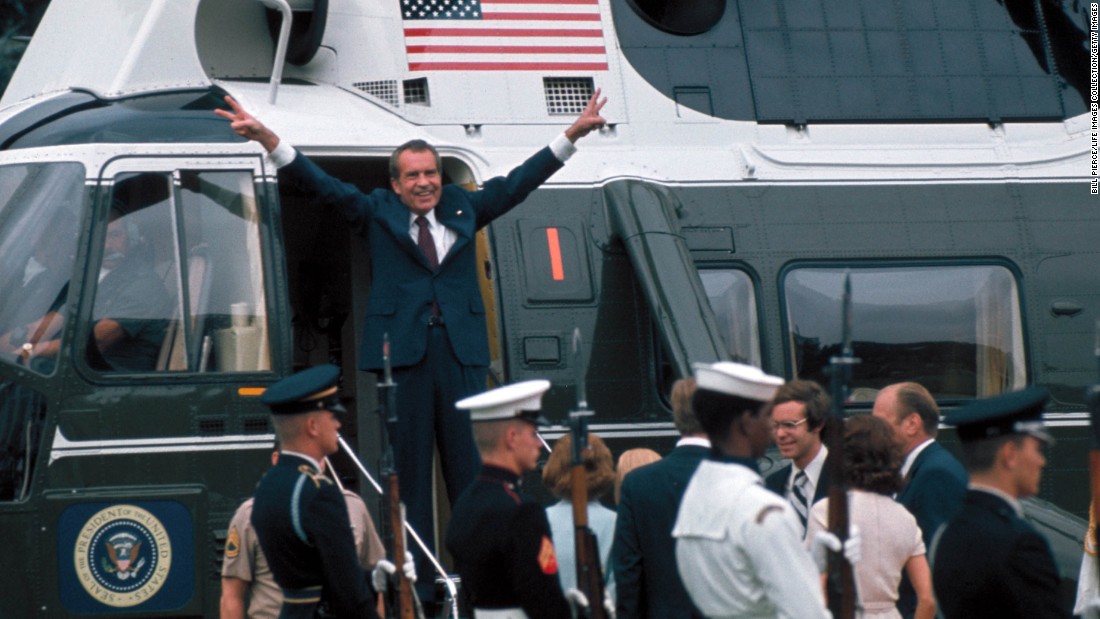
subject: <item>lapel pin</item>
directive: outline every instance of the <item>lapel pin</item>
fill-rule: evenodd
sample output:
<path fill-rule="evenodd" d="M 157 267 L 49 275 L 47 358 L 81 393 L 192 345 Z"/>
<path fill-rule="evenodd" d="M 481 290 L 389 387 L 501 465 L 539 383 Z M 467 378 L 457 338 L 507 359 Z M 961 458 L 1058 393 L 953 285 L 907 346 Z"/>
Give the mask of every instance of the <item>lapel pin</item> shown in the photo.
<path fill-rule="evenodd" d="M 458 210 L 457 212 L 456 210 L 456 215 L 460 215 L 464 212 L 462 210 Z"/>

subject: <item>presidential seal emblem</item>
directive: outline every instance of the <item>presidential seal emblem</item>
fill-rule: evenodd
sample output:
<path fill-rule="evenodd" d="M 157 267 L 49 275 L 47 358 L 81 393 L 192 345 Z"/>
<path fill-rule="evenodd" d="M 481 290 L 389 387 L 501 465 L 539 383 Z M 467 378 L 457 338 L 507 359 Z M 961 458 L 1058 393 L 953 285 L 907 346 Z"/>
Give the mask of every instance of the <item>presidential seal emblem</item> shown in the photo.
<path fill-rule="evenodd" d="M 88 519 L 78 534 L 74 551 L 74 563 L 78 579 L 88 594 L 100 602 L 113 607 L 124 608 L 134 606 L 148 600 L 157 593 L 167 580 L 172 558 L 171 541 L 163 524 L 149 511 L 133 505 L 115 505 L 103 509 Z"/>

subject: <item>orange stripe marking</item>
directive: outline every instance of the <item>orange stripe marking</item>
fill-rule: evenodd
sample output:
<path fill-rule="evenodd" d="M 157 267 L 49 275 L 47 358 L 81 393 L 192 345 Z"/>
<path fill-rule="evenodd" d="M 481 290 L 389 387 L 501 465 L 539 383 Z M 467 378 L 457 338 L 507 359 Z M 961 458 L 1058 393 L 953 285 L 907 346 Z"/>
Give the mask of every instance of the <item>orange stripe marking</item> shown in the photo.
<path fill-rule="evenodd" d="M 558 281 L 564 280 L 564 275 L 558 231 L 557 228 L 547 228 L 547 237 L 550 257 L 552 276 L 553 280 Z"/>

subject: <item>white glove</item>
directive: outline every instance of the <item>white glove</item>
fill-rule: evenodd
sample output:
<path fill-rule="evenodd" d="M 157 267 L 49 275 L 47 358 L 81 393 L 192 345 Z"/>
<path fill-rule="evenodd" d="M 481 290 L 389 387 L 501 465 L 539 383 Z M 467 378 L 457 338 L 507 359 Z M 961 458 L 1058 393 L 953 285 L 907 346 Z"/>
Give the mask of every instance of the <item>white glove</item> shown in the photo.
<path fill-rule="evenodd" d="M 372 581 L 376 592 L 383 593 L 388 590 L 390 578 L 396 573 L 396 568 L 393 563 L 385 559 L 380 559 L 372 572 Z M 415 565 L 412 554 L 406 551 L 405 558 L 405 562 L 402 569 L 404 576 L 412 583 L 416 583 L 416 572 Z"/>
<path fill-rule="evenodd" d="M 583 609 L 587 609 L 589 605 L 588 599 L 583 592 L 576 588 L 571 587 L 564 592 L 567 600 L 572 604 L 574 608 Z"/>
<path fill-rule="evenodd" d="M 855 565 L 861 558 L 861 537 L 858 526 L 852 524 L 849 529 L 849 538 L 842 544 L 837 536 L 829 532 L 823 531 L 817 532 L 814 538 L 811 550 L 815 564 L 820 572 L 824 572 L 827 568 L 828 551 L 839 552 L 843 545 L 843 555 L 850 564 Z"/>
<path fill-rule="evenodd" d="M 583 616 L 580 610 L 589 608 L 589 603 L 586 595 L 577 588 L 569 588 L 564 592 L 566 598 L 571 604 L 575 611 L 574 616 Z M 609 618 L 614 619 L 615 615 L 615 606 L 609 591 L 605 587 L 603 604 L 605 612 Z"/>

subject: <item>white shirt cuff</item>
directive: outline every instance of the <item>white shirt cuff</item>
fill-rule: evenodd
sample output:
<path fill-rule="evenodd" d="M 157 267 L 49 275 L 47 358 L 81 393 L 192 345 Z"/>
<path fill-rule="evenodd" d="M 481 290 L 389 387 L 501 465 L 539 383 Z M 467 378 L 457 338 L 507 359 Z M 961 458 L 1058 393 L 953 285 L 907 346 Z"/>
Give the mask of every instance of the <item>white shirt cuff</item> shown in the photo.
<path fill-rule="evenodd" d="M 275 149 L 269 153 L 269 159 L 276 168 L 280 168 L 289 164 L 293 161 L 297 154 L 294 148 L 285 141 L 281 140 Z"/>
<path fill-rule="evenodd" d="M 549 147 L 554 155 L 560 162 L 565 163 L 571 156 L 577 152 L 576 146 L 562 133 L 557 136 L 549 145 Z"/>

